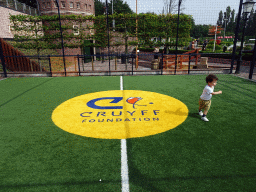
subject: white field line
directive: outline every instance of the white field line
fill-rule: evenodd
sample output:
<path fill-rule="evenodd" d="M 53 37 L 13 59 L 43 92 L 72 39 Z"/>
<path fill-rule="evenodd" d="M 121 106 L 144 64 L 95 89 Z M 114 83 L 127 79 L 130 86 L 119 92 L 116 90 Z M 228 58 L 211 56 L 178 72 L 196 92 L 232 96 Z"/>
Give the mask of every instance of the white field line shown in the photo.
<path fill-rule="evenodd" d="M 0 81 L 7 79 L 8 78 L 2 78 L 4 79 L 0 79 Z"/>
<path fill-rule="evenodd" d="M 121 139 L 121 171 L 122 187 L 122 192 L 129 192 L 129 184 L 128 167 L 127 150 L 127 148 L 126 139 Z M 120 90 L 123 90 L 123 78 L 124 77 L 120 76 Z"/>

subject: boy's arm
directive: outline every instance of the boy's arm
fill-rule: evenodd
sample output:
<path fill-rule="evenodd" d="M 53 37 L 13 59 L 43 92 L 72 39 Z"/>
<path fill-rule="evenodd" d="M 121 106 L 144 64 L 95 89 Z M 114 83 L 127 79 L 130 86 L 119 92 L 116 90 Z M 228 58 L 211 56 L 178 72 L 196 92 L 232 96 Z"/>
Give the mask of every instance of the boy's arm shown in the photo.
<path fill-rule="evenodd" d="M 222 91 L 217 91 L 219 92 L 212 92 L 211 94 L 213 95 L 222 94 Z"/>

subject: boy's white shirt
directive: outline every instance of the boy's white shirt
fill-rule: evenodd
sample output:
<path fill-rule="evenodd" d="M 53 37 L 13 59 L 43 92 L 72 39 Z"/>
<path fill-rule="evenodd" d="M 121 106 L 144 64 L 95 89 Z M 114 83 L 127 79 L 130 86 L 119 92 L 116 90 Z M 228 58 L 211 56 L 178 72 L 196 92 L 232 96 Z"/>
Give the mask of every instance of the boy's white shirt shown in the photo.
<path fill-rule="evenodd" d="M 214 85 L 212 88 L 208 85 L 206 85 L 201 96 L 199 97 L 203 100 L 210 100 L 212 98 L 212 94 L 210 94 L 214 92 Z"/>

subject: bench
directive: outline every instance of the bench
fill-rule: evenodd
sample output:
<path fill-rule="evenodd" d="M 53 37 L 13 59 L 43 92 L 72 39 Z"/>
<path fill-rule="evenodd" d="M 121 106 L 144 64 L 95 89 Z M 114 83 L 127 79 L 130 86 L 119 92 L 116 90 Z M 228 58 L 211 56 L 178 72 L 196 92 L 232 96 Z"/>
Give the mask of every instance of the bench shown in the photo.
<path fill-rule="evenodd" d="M 177 66 L 178 69 L 182 69 L 183 66 L 182 65 L 183 62 L 189 62 L 189 54 L 196 53 L 196 55 L 190 56 L 190 60 L 195 58 L 196 60 L 196 65 L 198 64 L 198 60 L 200 56 L 199 54 L 199 50 L 202 50 L 200 49 L 201 48 L 190 51 L 186 52 L 185 53 L 181 55 L 177 55 Z M 166 69 L 175 68 L 176 56 L 176 55 L 165 55 L 163 58 L 163 68 Z"/>

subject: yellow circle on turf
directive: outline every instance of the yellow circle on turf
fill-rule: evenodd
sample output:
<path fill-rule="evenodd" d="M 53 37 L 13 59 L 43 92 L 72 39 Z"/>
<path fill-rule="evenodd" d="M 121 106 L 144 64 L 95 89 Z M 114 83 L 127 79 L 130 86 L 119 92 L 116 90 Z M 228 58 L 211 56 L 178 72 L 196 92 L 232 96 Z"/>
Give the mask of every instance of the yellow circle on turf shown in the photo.
<path fill-rule="evenodd" d="M 172 97 L 165 95 L 153 92 L 133 90 L 116 90 L 110 91 L 98 92 L 82 95 L 68 100 L 59 105 L 52 113 L 52 119 L 55 124 L 62 129 L 70 133 L 88 137 L 107 139 L 121 139 L 143 137 L 160 133 L 167 131 L 176 127 L 185 121 L 188 115 L 188 108 L 184 103 Z"/>

